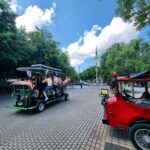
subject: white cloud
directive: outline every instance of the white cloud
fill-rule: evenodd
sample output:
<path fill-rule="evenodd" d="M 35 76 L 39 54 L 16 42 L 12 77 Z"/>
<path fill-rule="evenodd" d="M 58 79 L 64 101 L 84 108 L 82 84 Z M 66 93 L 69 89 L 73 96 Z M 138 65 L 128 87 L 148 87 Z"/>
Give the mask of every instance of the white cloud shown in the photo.
<path fill-rule="evenodd" d="M 17 12 L 18 9 L 22 9 L 22 7 L 18 4 L 17 0 L 12 0 L 8 3 L 10 4 L 10 9 L 11 7 L 12 11 Z"/>
<path fill-rule="evenodd" d="M 69 55 L 69 56 L 71 59 L 71 65 L 75 67 L 83 63 L 88 58 L 90 58 L 94 56 L 96 47 L 97 47 L 99 55 L 100 55 L 105 52 L 111 46 L 116 43 L 125 42 L 123 43 L 128 43 L 133 39 L 137 38 L 138 34 L 138 30 L 137 32 L 136 29 L 131 23 L 125 23 L 122 19 L 118 17 L 114 17 L 111 22 L 110 25 L 108 25 L 102 29 L 101 27 L 97 25 L 93 25 L 92 29 L 89 31 L 85 31 L 83 35 L 83 36 L 80 37 L 78 41 L 75 42 L 70 44 L 65 50 L 68 51 Z"/>
<path fill-rule="evenodd" d="M 23 26 L 25 27 L 27 31 L 33 31 L 35 30 L 35 26 L 39 27 L 39 28 L 46 24 L 48 25 L 52 24 L 52 20 L 55 14 L 55 11 L 56 5 L 57 4 L 53 3 L 51 8 L 49 9 L 42 10 L 42 9 L 35 5 L 33 6 L 28 6 L 25 11 L 23 15 L 16 18 L 16 25 L 19 29 L 22 25 Z"/>

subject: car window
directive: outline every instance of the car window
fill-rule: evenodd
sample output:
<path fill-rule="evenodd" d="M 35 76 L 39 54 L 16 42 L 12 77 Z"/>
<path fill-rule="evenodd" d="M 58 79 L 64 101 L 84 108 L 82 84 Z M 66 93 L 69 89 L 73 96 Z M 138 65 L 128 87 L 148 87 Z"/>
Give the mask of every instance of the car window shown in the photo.
<path fill-rule="evenodd" d="M 119 83 L 119 89 L 120 93 L 124 96 L 126 95 L 136 98 L 141 98 L 144 92 L 145 92 L 145 89 L 146 83 L 148 88 L 148 93 L 150 93 L 150 83 L 148 82 L 149 83 L 143 82 L 121 82 L 123 83 Z"/>

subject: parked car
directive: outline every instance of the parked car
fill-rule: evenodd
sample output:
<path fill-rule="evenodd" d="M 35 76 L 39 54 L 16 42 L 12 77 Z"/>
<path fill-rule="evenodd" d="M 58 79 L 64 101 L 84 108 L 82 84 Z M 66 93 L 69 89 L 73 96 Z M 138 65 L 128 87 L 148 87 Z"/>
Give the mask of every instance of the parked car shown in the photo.
<path fill-rule="evenodd" d="M 138 150 L 150 150 L 150 102 L 149 85 L 148 87 L 150 80 L 150 71 L 146 71 L 146 72 L 139 73 L 124 77 L 117 77 L 117 75 L 114 76 L 115 86 L 115 95 L 110 97 L 106 97 L 105 99 L 102 99 L 102 103 L 104 107 L 104 115 L 102 121 L 103 123 L 111 126 L 118 129 L 123 130 L 129 129 L 130 131 L 130 138 L 132 142 Z M 134 86 L 136 84 L 141 82 L 144 87 L 139 88 Z"/>

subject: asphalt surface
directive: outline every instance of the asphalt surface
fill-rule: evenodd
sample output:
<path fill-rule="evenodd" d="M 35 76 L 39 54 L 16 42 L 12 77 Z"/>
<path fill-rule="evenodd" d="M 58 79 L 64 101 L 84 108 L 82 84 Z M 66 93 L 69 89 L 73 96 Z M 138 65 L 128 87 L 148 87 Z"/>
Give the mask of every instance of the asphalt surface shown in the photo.
<path fill-rule="evenodd" d="M 107 126 L 102 124 L 101 120 L 103 113 L 103 109 L 101 105 L 99 95 L 100 87 L 94 86 L 83 86 L 83 89 L 77 88 L 68 89 L 69 96 L 70 96 L 68 101 L 60 100 L 62 101 L 55 102 L 46 107 L 44 111 L 40 113 L 14 110 L 6 107 L 15 102 L 15 99 L 9 96 L 0 96 L 0 150 L 62 150 L 81 150 L 83 149 L 92 150 L 106 149 L 105 145 L 106 135 L 115 131 L 109 131 Z"/>

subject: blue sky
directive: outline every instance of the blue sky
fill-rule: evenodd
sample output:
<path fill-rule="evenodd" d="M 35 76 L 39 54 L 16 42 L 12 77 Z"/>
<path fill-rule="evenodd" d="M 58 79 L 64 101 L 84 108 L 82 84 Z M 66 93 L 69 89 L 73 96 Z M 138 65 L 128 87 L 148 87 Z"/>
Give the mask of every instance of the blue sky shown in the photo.
<path fill-rule="evenodd" d="M 115 3 L 110 2 L 110 0 L 107 0 L 100 2 L 97 0 L 67 0 L 65 1 L 59 0 L 58 7 L 58 8 L 56 11 L 55 25 L 57 25 L 52 28 L 53 35 L 56 40 L 61 41 L 63 47 L 65 47 L 69 45 L 72 42 L 76 40 L 82 35 L 85 30 L 89 30 L 94 24 L 99 24 L 102 26 L 104 26 L 110 22 L 113 15 L 113 10 L 115 7 Z M 58 11 L 58 16 L 57 14 Z"/>
<path fill-rule="evenodd" d="M 114 14 L 114 10 L 117 6 L 116 2 L 112 0 L 43 0 L 12 0 L 13 6 L 15 3 L 15 10 L 19 16 L 16 22 L 17 22 L 18 28 L 21 24 L 26 26 L 30 31 L 34 30 L 34 25 L 38 26 L 42 28 L 46 28 L 48 31 L 52 33 L 54 40 L 60 42 L 60 46 L 63 50 L 68 52 L 71 60 L 71 65 L 77 69 L 79 65 L 81 71 L 94 64 L 93 57 L 94 57 L 96 46 L 100 55 L 105 52 L 110 46 L 116 42 L 123 42 L 128 43 L 130 40 L 141 37 L 147 40 L 148 39 L 147 35 L 148 27 L 140 32 L 137 32 L 133 26 L 134 25 L 124 23 L 121 19 Z"/>

